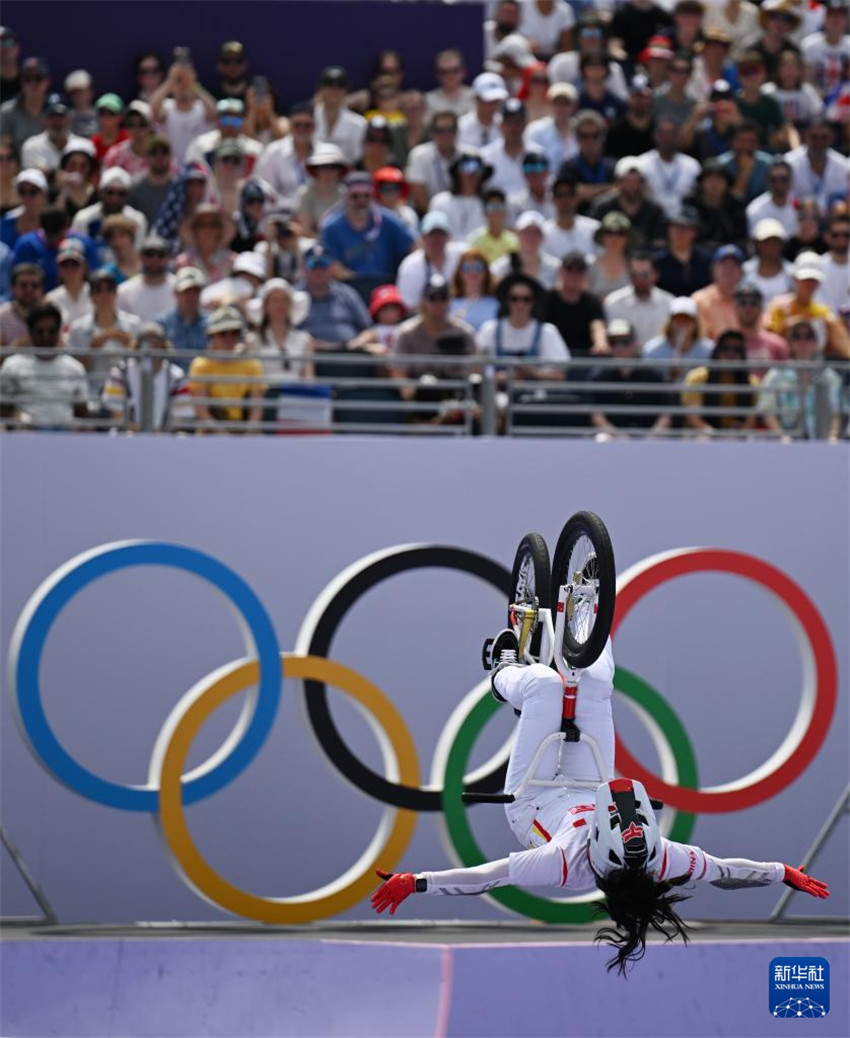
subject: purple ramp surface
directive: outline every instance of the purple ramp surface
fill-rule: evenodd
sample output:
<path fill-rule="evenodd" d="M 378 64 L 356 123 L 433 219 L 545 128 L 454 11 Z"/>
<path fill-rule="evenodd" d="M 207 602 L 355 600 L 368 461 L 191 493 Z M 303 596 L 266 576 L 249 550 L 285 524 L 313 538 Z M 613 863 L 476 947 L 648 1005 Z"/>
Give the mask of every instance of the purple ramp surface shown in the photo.
<path fill-rule="evenodd" d="M 454 948 L 452 959 L 452 996 L 447 1035 L 452 1038 L 498 1038 L 538 1036 L 632 1038 L 697 1038 L 723 1034 L 737 1038 L 807 1038 L 811 1035 L 845 1038 L 850 1034 L 847 977 L 850 972 L 850 946 L 844 941 L 703 943 L 648 946 L 646 955 L 626 980 L 604 969 L 610 953 L 586 944 Z M 788 1021 L 771 1017 L 768 1006 L 769 963 L 774 956 L 824 956 L 831 966 L 831 1010 L 825 1019 Z"/>
<path fill-rule="evenodd" d="M 344 1036 L 348 1038 L 402 1038 L 434 1035 L 438 1024 L 443 951 L 437 946 L 399 948 L 389 944 L 356 944 L 314 941 L 155 939 L 131 940 L 5 940 L 0 947 L 0 1034 L 17 1038 L 56 1035 L 66 1038 L 206 1036 Z"/>

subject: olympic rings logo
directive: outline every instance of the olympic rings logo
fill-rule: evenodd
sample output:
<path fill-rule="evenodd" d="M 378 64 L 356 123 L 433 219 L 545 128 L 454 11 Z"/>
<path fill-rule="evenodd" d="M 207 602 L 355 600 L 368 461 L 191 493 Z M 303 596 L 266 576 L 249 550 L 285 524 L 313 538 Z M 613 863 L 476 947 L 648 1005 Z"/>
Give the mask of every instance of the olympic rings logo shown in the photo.
<path fill-rule="evenodd" d="M 480 731 L 500 707 L 489 694 L 489 679 L 482 681 L 457 704 L 438 741 L 428 786 L 422 786 L 415 742 L 392 701 L 364 676 L 328 658 L 340 621 L 366 591 L 391 576 L 419 568 L 447 568 L 467 573 L 489 584 L 505 603 L 510 583 L 509 571 L 487 557 L 459 548 L 431 545 L 400 545 L 363 558 L 333 579 L 308 610 L 296 640 L 295 654 L 281 653 L 271 620 L 254 592 L 234 571 L 208 554 L 186 547 L 149 540 L 107 544 L 75 557 L 50 576 L 31 597 L 16 624 L 9 650 L 10 686 L 22 734 L 37 761 L 60 782 L 86 798 L 113 808 L 152 814 L 179 873 L 200 894 L 231 913 L 269 923 L 298 924 L 340 914 L 372 892 L 374 865 L 394 868 L 410 843 L 418 812 L 439 811 L 457 863 L 471 866 L 484 861 L 461 801 L 461 790 L 492 791 L 502 788 L 511 740 L 483 765 L 466 775 L 469 758 Z M 221 667 L 198 682 L 174 707 L 155 741 L 146 785 L 132 786 L 107 781 L 73 759 L 55 737 L 43 709 L 39 676 L 41 655 L 54 620 L 77 593 L 106 574 L 133 566 L 169 566 L 204 579 L 226 598 L 236 614 L 246 643 L 246 657 Z M 245 769 L 261 749 L 275 721 L 284 676 L 303 681 L 310 724 L 328 760 L 354 786 L 385 805 L 384 815 L 367 849 L 346 872 L 324 887 L 290 899 L 258 897 L 233 885 L 209 866 L 188 831 L 184 808 L 219 791 Z M 716 788 L 700 788 L 695 754 L 684 725 L 658 691 L 624 668 L 618 667 L 614 688 L 629 700 L 648 728 L 662 766 L 660 777 L 650 773 L 617 738 L 617 769 L 640 779 L 676 811 L 663 822 L 669 838 L 687 842 L 698 812 L 743 810 L 777 794 L 800 776 L 819 750 L 828 731 L 836 704 L 837 670 L 834 650 L 824 620 L 804 591 L 784 573 L 752 555 L 716 549 L 689 548 L 652 556 L 627 571 L 619 579 L 614 634 L 642 598 L 669 580 L 704 571 L 729 573 L 755 582 L 780 600 L 793 626 L 803 665 L 803 692 L 791 730 L 769 760 L 745 777 Z M 346 694 L 358 704 L 378 739 L 384 774 L 370 770 L 351 752 L 333 722 L 327 703 L 328 685 Z M 519 888 L 500 888 L 486 896 L 512 911 L 547 922 L 583 922 L 591 918 L 593 894 L 565 899 L 536 897 Z M 186 760 L 199 729 L 223 704 L 245 689 L 250 689 L 236 725 L 221 747 L 204 763 L 184 775 Z"/>

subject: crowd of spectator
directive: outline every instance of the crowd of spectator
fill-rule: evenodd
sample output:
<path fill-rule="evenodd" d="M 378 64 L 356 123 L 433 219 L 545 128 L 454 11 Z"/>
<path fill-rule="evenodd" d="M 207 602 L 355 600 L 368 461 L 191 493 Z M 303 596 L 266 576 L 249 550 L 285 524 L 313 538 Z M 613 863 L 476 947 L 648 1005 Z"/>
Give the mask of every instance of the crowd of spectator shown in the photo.
<path fill-rule="evenodd" d="M 606 435 L 669 430 L 816 434 L 818 408 L 828 407 L 830 436 L 846 435 L 850 313 L 848 162 L 850 38 L 845 0 L 602 0 L 497 0 L 486 5 L 483 70 L 468 69 L 461 50 L 450 47 L 435 55 L 433 83 L 410 86 L 401 54 L 382 50 L 367 85 L 350 82 L 341 40 L 309 98 L 281 98 L 236 39 L 219 46 L 216 82 L 200 84 L 189 47 L 137 56 L 135 96 L 122 96 L 83 69 L 54 70 L 9 26 L 0 28 L 0 410 L 6 427 L 62 428 L 83 417 L 96 429 L 118 416 L 132 428 L 141 424 L 142 364 L 131 351 L 157 351 L 146 377 L 149 428 L 238 428 L 240 422 L 275 422 L 297 396 L 327 414 L 345 400 L 348 416 L 380 400 L 389 421 L 459 422 L 458 391 L 441 388 L 440 379 L 463 379 L 476 356 L 497 372 L 500 402 L 585 400 L 564 422 Z M 335 377 L 360 373 L 372 381 L 357 391 L 334 386 Z M 421 411 L 386 408 L 393 401 L 421 403 Z"/>

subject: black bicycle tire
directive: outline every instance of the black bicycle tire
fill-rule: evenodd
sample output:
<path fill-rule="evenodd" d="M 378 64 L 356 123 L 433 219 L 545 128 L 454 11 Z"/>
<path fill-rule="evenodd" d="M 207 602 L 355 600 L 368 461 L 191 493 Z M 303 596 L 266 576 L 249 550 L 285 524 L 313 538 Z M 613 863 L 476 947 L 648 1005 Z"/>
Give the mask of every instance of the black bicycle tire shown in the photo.
<path fill-rule="evenodd" d="M 587 668 L 598 658 L 604 648 L 613 622 L 616 592 L 616 573 L 613 549 L 609 533 L 602 519 L 595 513 L 588 511 L 580 511 L 571 516 L 562 529 L 553 558 L 552 573 L 552 601 L 557 602 L 560 585 L 565 582 L 565 571 L 573 548 L 580 537 L 584 535 L 590 539 L 596 553 L 599 578 L 599 597 L 593 630 L 586 642 L 580 643 L 574 639 L 565 622 L 564 637 L 567 664 L 576 668 Z"/>
<path fill-rule="evenodd" d="M 512 568 L 509 605 L 516 603 L 516 588 L 520 567 L 525 556 L 530 554 L 533 564 L 536 595 L 540 609 L 550 608 L 550 590 L 552 578 L 549 551 L 545 540 L 541 534 L 532 532 L 527 534 L 522 538 L 516 551 Z M 539 624 L 537 629 L 532 635 L 529 650 L 533 656 L 539 657 L 543 628 Z M 510 626 L 511 620 L 509 612 L 508 621 Z"/>

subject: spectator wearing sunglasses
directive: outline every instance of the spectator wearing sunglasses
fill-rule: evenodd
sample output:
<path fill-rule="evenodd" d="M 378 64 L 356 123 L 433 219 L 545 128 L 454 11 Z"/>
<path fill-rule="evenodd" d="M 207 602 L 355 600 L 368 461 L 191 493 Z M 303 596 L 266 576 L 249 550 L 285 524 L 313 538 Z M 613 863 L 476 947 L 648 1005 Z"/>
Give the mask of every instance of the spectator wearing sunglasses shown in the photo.
<path fill-rule="evenodd" d="M 544 251 L 544 233 L 546 222 L 539 212 L 530 209 L 520 214 L 513 228 L 520 246 L 517 251 L 501 257 L 492 264 L 491 271 L 496 283 L 512 273 L 523 273 L 533 278 L 546 290 L 553 288 L 557 280 L 561 264 L 555 257 Z"/>
<path fill-rule="evenodd" d="M 401 262 L 414 245 L 414 236 L 394 214 L 374 202 L 371 176 L 365 172 L 353 172 L 346 177 L 346 199 L 342 211 L 327 218 L 321 229 L 322 245 L 350 276 L 364 276 L 381 279 L 382 284 L 394 279 Z"/>
<path fill-rule="evenodd" d="M 315 244 L 304 254 L 304 286 L 310 298 L 309 312 L 301 327 L 312 336 L 317 350 L 338 352 L 347 349 L 349 343 L 371 326 L 370 315 L 360 295 L 352 288 L 336 279 L 333 274 L 334 258 L 321 244 Z"/>
<path fill-rule="evenodd" d="M 482 149 L 481 154 L 483 160 L 491 166 L 493 171 L 488 186 L 500 188 L 506 194 L 522 191 L 526 186 L 524 176 L 523 165 L 525 157 L 529 152 L 538 152 L 537 146 L 526 146 L 525 135 L 527 124 L 527 115 L 524 103 L 517 98 L 508 98 L 502 108 L 502 136 Z"/>
<path fill-rule="evenodd" d="M 46 295 L 46 300 L 59 307 L 62 314 L 63 331 L 68 331 L 72 322 L 80 318 L 88 316 L 92 310 L 91 293 L 87 278 L 88 270 L 84 245 L 79 239 L 68 238 L 60 246 L 57 256 L 57 267 L 60 284 Z"/>
<path fill-rule="evenodd" d="M 174 276 L 168 272 L 168 243 L 158 235 L 150 234 L 143 240 L 140 250 L 143 271 L 118 287 L 118 304 L 121 309 L 137 316 L 143 321 L 155 320 L 158 315 L 169 312 L 175 305 Z"/>
<path fill-rule="evenodd" d="M 485 164 L 478 151 L 468 150 L 458 155 L 449 167 L 451 190 L 438 192 L 431 200 L 428 211 L 444 213 L 448 218 L 453 239 L 464 241 L 485 222 L 483 187 L 492 172 L 491 166 Z"/>
<path fill-rule="evenodd" d="M 151 106 L 139 100 L 131 102 L 127 109 L 123 124 L 128 138 L 109 148 L 103 160 L 104 169 L 116 167 L 125 170 L 131 177 L 141 175 L 147 170 L 147 151 L 148 141 L 152 133 L 152 125 L 153 119 Z"/>
<path fill-rule="evenodd" d="M 164 80 L 164 70 L 162 62 L 157 54 L 153 52 L 144 52 L 137 56 L 134 64 L 135 80 L 137 87 L 137 99 L 150 102 L 151 97 Z"/>
<path fill-rule="evenodd" d="M 316 131 L 312 105 L 303 103 L 293 106 L 289 118 L 290 133 L 266 146 L 255 167 L 256 175 L 271 186 L 282 205 L 294 206 L 297 190 L 309 181 L 307 164 L 313 151 L 313 136 Z"/>
<path fill-rule="evenodd" d="M 102 356 L 83 358 L 84 365 L 91 375 L 106 375 L 112 363 L 111 357 L 117 352 L 130 348 L 141 325 L 139 318 L 119 309 L 117 303 L 117 283 L 114 274 L 105 267 L 92 274 L 90 282 L 90 312 L 71 322 L 67 348 L 70 353 L 93 350 L 102 351 Z"/>
<path fill-rule="evenodd" d="M 346 162 L 353 166 L 361 157 L 367 126 L 366 119 L 345 107 L 345 99 L 349 86 L 349 78 L 345 69 L 339 66 L 327 66 L 321 73 L 318 87 L 319 101 L 315 108 L 316 131 L 315 135 L 316 143 L 332 144 L 339 148 Z"/>
<path fill-rule="evenodd" d="M 543 152 L 536 150 L 526 152 L 523 158 L 522 167 L 525 186 L 522 190 L 509 194 L 509 221 L 512 226 L 523 212 L 535 212 L 545 220 L 555 217 L 555 209 L 549 188 L 550 166 L 547 155 Z"/>
<path fill-rule="evenodd" d="M 60 94 L 52 94 L 47 97 L 43 114 L 46 127 L 44 131 L 29 138 L 23 145 L 21 152 L 21 162 L 25 168 L 39 168 L 46 173 L 51 173 L 59 167 L 63 151 L 69 143 L 77 145 L 89 143 L 83 138 L 73 137 L 71 133 L 71 109 L 66 99 Z"/>
<path fill-rule="evenodd" d="M 470 246 L 479 250 L 484 254 L 490 265 L 502 256 L 518 251 L 519 242 L 515 233 L 507 228 L 508 216 L 508 208 L 505 192 L 497 188 L 487 188 L 483 198 L 484 204 L 485 224 L 468 238 Z"/>
<path fill-rule="evenodd" d="M 10 346 L 28 337 L 27 318 L 32 309 L 42 301 L 44 296 L 44 273 L 38 265 L 31 263 L 23 263 L 13 267 L 11 274 L 11 298 L 0 305 L 0 346 Z"/>
<path fill-rule="evenodd" d="M 248 78 L 248 61 L 244 45 L 240 41 L 230 40 L 222 43 L 220 48 L 216 67 L 219 78 L 219 84 L 217 95 L 220 99 L 234 98 L 245 101 L 249 87 Z"/>
<path fill-rule="evenodd" d="M 0 26 L 0 96 L 7 98 L 17 97 L 21 89 L 20 44 L 15 32 L 9 26 Z"/>
<path fill-rule="evenodd" d="M 550 170 L 559 170 L 564 162 L 576 155 L 578 146 L 572 123 L 578 100 L 578 92 L 571 83 L 557 82 L 548 87 L 547 96 L 551 113 L 530 123 L 527 129 L 525 137 L 529 144 L 542 149 L 546 153 Z"/>
<path fill-rule="evenodd" d="M 764 296 L 758 286 L 752 282 L 742 281 L 735 290 L 735 304 L 739 328 L 744 336 L 747 360 L 757 362 L 760 366 L 752 369 L 752 375 L 757 380 L 763 379 L 769 367 L 787 360 L 790 354 L 788 344 L 785 338 L 763 328 L 764 306 Z"/>
<path fill-rule="evenodd" d="M 467 249 L 460 257 L 451 284 L 452 296 L 450 304 L 450 314 L 466 323 L 477 332 L 486 321 L 496 318 L 499 306 L 493 290 L 494 280 L 484 255 L 475 249 Z"/>
<path fill-rule="evenodd" d="M 263 152 L 263 146 L 244 132 L 245 120 L 244 102 L 236 98 L 220 100 L 215 107 L 216 127 L 195 137 L 186 148 L 185 162 L 205 162 L 212 164 L 220 146 L 226 142 L 237 144 L 243 154 L 245 175 L 250 176 L 253 169 Z"/>
<path fill-rule="evenodd" d="M 406 204 L 411 189 L 399 167 L 390 165 L 379 168 L 373 175 L 373 183 L 376 201 L 380 205 L 394 213 L 409 230 L 415 235 L 419 228 L 419 220 L 413 208 Z"/>
<path fill-rule="evenodd" d="M 107 93 L 98 98 L 95 107 L 98 126 L 97 132 L 92 135 L 91 142 L 95 147 L 98 164 L 102 163 L 110 148 L 127 140 L 129 135 L 123 127 L 124 103 L 116 93 Z"/>
<path fill-rule="evenodd" d="M 438 112 L 450 112 L 458 117 L 474 109 L 474 97 L 472 88 L 464 84 L 466 70 L 462 54 L 458 49 L 448 49 L 438 53 L 435 60 L 435 79 L 438 87 L 426 93 L 425 98 L 428 114 L 432 121 Z"/>
<path fill-rule="evenodd" d="M 466 250 L 463 243 L 450 240 L 451 230 L 448 219 L 444 213 L 437 211 L 426 214 L 421 225 L 421 246 L 406 257 L 399 267 L 397 285 L 403 301 L 408 310 L 415 311 L 421 301 L 423 291 L 434 274 L 440 274 L 448 283 L 454 277 L 461 254 Z"/>
<path fill-rule="evenodd" d="M 772 219 L 781 223 L 788 238 L 795 234 L 798 228 L 798 217 L 792 194 L 793 175 L 790 164 L 784 157 L 775 157 L 772 162 L 767 174 L 767 190 L 751 201 L 745 209 L 750 237 L 759 221 L 766 219 Z"/>
<path fill-rule="evenodd" d="M 42 57 L 28 57 L 22 62 L 20 75 L 21 81 L 21 89 L 18 95 L 0 105 L 0 137 L 9 137 L 19 154 L 25 141 L 43 131 L 42 117 L 46 98 L 50 88 L 50 75 L 48 65 Z"/>
<path fill-rule="evenodd" d="M 90 269 L 98 262 L 98 253 L 94 241 L 89 237 L 69 227 L 69 218 L 66 210 L 58 206 L 47 206 L 40 215 L 40 227 L 35 231 L 27 233 L 17 240 L 13 254 L 13 264 L 26 263 L 34 263 L 41 267 L 45 277 L 44 286 L 47 292 L 59 285 L 57 258 L 60 246 L 66 237 L 78 238 L 84 246 L 86 259 Z"/>
<path fill-rule="evenodd" d="M 214 98 L 199 83 L 194 67 L 190 64 L 174 62 L 164 81 L 152 94 L 150 104 L 153 114 L 162 133 L 169 141 L 178 164 L 194 160 L 189 155 L 190 144 L 207 130 L 216 118 L 216 104 Z"/>
<path fill-rule="evenodd" d="M 821 268 L 824 278 L 817 293 L 818 299 L 830 307 L 838 315 L 850 305 L 850 265 L 848 265 L 848 245 L 850 245 L 850 217 L 846 208 L 835 211 L 829 218 L 825 235 L 829 251 L 822 259 Z"/>
<path fill-rule="evenodd" d="M 13 250 L 18 239 L 23 235 L 39 229 L 40 216 L 48 202 L 48 182 L 43 172 L 38 169 L 25 169 L 17 174 L 14 181 L 17 196 L 21 204 L 7 211 L 0 222 L 0 241 Z"/>
<path fill-rule="evenodd" d="M 171 146 L 167 138 L 159 134 L 153 134 L 147 144 L 148 167 L 146 172 L 134 179 L 128 195 L 128 204 L 144 215 L 150 228 L 154 226 L 165 198 L 176 178 L 173 167 Z"/>
<path fill-rule="evenodd" d="M 103 223 L 109 216 L 120 214 L 132 221 L 136 227 L 136 241 L 139 245 L 147 230 L 147 222 L 143 214 L 128 204 L 128 200 L 131 183 L 131 177 L 123 168 L 117 167 L 105 171 L 101 177 L 98 193 L 101 200 L 77 212 L 72 225 L 74 231 L 92 238 L 101 248 L 103 244 Z"/>
<path fill-rule="evenodd" d="M 837 440 L 840 431 L 841 401 L 844 386 L 840 375 L 831 367 L 771 367 L 764 378 L 758 401 L 757 409 L 766 427 L 772 431 L 802 438 L 815 439 L 818 434 L 818 413 L 821 399 L 825 397 L 829 416 L 827 434 L 830 440 Z M 812 363 L 819 358 L 819 349 L 815 327 L 808 318 L 800 317 L 790 322 L 784 331 L 793 361 Z"/>
<path fill-rule="evenodd" d="M 552 192 L 555 215 L 544 224 L 544 250 L 557 259 L 561 259 L 568 253 L 576 251 L 584 255 L 596 253 L 595 234 L 600 225 L 598 220 L 578 214 L 579 200 L 579 186 L 574 176 L 562 171 L 552 186 Z"/>
<path fill-rule="evenodd" d="M 633 328 L 627 320 L 615 319 L 606 326 L 606 337 L 611 353 L 611 359 L 592 372 L 589 381 L 596 386 L 592 394 L 594 409 L 591 415 L 592 425 L 607 437 L 628 435 L 631 430 L 641 435 L 663 432 L 671 426 L 671 415 L 658 412 L 669 402 L 663 389 L 663 379 L 660 373 L 640 363 L 640 351 Z M 620 408 L 631 405 L 634 410 L 621 412 Z M 656 386 L 657 392 L 647 391 L 648 386 Z"/>
<path fill-rule="evenodd" d="M 96 192 L 94 183 L 98 166 L 95 149 L 91 142 L 84 138 L 72 138 L 62 153 L 59 168 L 54 174 L 54 187 L 59 189 L 55 200 L 56 204 L 63 205 L 72 218 L 81 209 L 92 202 Z"/>

